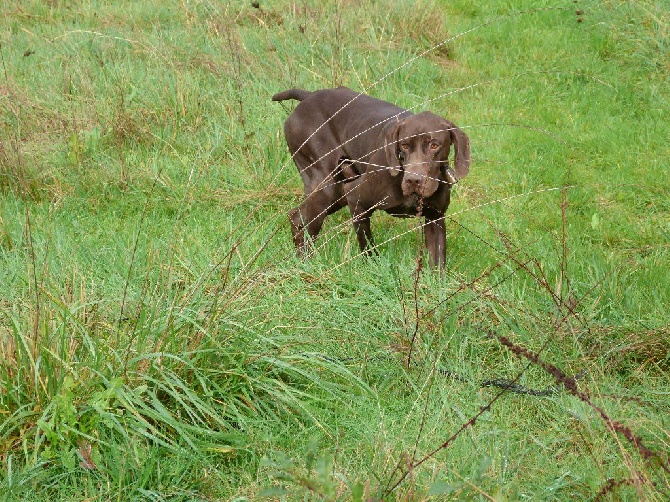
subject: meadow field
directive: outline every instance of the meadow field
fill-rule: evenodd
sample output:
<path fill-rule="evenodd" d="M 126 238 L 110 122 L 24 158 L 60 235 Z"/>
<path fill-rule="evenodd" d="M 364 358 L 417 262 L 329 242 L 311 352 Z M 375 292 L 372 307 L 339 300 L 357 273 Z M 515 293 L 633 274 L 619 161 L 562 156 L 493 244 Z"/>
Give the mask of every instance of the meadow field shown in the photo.
<path fill-rule="evenodd" d="M 670 499 L 670 8 L 668 0 L 412 0 L 259 0 L 3 0 L 0 4 L 0 500 L 312 501 L 544 500 L 661 501 Z M 361 257 L 346 210 L 329 217 L 309 259 L 296 258 L 286 215 L 302 198 L 302 183 L 286 147 L 281 126 L 296 102 L 272 103 L 272 94 L 293 87 L 318 89 L 344 85 L 415 111 L 428 109 L 455 122 L 471 138 L 472 160 L 470 175 L 455 186 L 447 218 L 448 258 L 444 275 L 428 269 L 420 220 L 373 216 L 378 256 Z"/>

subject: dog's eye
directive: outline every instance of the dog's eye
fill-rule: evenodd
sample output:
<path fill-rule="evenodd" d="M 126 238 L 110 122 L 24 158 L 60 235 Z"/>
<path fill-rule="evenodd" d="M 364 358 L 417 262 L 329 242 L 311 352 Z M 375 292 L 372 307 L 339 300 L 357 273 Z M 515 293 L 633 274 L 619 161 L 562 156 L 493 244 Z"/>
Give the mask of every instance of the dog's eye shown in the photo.
<path fill-rule="evenodd" d="M 409 144 L 405 143 L 402 143 L 400 146 L 401 149 L 405 151 L 409 150 Z"/>
<path fill-rule="evenodd" d="M 436 150 L 440 148 L 440 144 L 439 143 L 435 141 L 431 141 L 429 145 L 429 148 L 432 150 Z"/>

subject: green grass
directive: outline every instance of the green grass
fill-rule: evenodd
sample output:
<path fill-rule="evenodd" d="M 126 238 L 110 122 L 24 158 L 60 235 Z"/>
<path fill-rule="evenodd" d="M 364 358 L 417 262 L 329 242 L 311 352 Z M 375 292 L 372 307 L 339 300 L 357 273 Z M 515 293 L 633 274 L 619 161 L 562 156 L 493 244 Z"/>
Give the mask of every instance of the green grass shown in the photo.
<path fill-rule="evenodd" d="M 261 1 L 259 10 L 246 1 L 131 2 L 7 0 L 0 10 L 0 500 L 47 500 L 665 500 L 670 490 L 670 329 L 670 179 L 668 175 L 670 124 L 670 11 L 666 1 L 448 2 Z M 381 255 L 370 260 L 360 257 L 345 212 L 328 218 L 313 258 L 302 262 L 294 256 L 286 214 L 300 199 L 301 185 L 280 130 L 291 107 L 270 102 L 271 94 L 290 87 L 321 88 L 344 84 L 412 109 L 429 109 L 456 122 L 470 137 L 474 154 L 471 173 L 454 191 L 448 222 L 449 266 L 442 277 L 417 267 L 422 252 L 416 222 L 375 215 L 373 225 Z M 505 337 L 571 376 L 580 373 L 579 392 L 562 391 L 550 397 L 521 396 L 478 385 L 493 378 L 513 378 L 533 389 L 557 385 L 549 369 L 506 347 L 498 337 Z M 451 378 L 439 370 L 457 372 L 464 380 Z"/>

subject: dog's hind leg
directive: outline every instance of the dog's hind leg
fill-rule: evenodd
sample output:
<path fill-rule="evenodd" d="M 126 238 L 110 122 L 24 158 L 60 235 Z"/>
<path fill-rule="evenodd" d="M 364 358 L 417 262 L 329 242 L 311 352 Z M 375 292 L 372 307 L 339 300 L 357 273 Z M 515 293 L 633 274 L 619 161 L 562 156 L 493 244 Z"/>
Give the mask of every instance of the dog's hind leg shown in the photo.
<path fill-rule="evenodd" d="M 317 189 L 307 195 L 302 203 L 289 212 L 289 216 L 294 244 L 295 245 L 299 256 L 305 254 L 309 245 L 305 238 L 307 236 L 310 242 L 314 241 L 318 235 L 321 229 L 326 216 L 333 213 L 346 205 L 346 201 L 340 197 L 336 190 L 332 187 L 327 187 L 322 189 Z"/>

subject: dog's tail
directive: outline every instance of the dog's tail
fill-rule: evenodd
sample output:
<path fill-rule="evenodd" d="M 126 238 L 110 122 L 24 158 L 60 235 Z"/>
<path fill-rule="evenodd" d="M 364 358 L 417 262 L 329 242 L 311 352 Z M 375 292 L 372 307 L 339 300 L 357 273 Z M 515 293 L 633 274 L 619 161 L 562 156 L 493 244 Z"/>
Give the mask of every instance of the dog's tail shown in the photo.
<path fill-rule="evenodd" d="M 301 101 L 309 96 L 314 93 L 306 90 L 298 89 L 291 89 L 275 94 L 272 98 L 273 101 L 282 101 L 292 99 L 296 100 Z"/>

